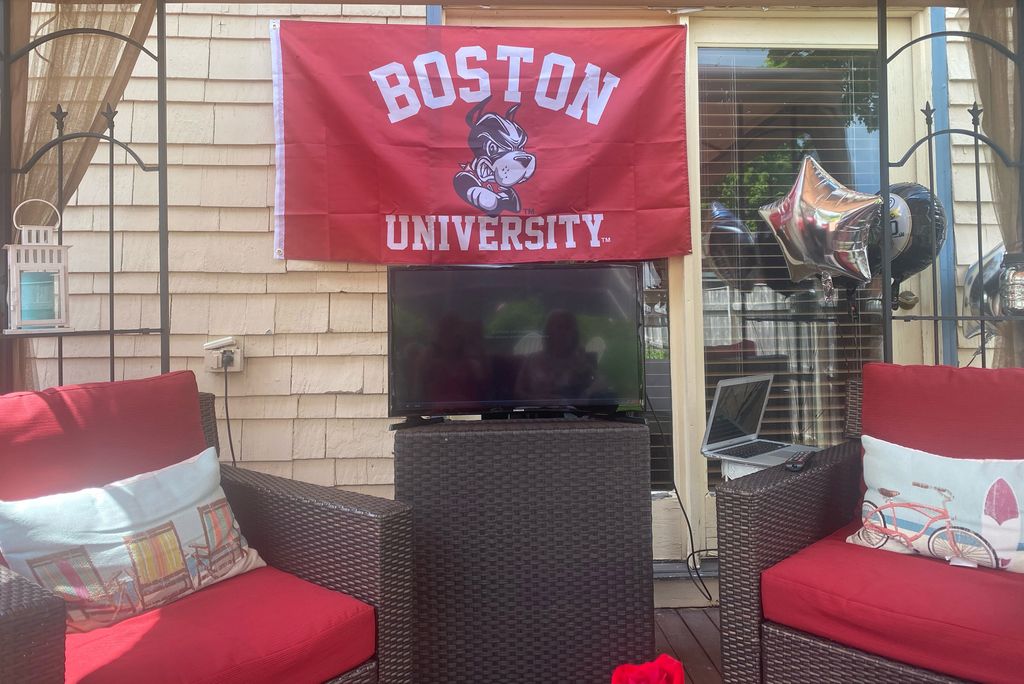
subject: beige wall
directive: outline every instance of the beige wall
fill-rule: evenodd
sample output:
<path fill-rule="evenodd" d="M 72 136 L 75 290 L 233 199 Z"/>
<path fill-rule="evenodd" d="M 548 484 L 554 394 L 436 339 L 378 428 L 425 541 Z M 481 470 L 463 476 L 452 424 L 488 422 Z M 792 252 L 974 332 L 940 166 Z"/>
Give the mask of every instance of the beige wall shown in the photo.
<path fill-rule="evenodd" d="M 383 267 L 272 260 L 272 227 L 274 142 L 268 23 L 274 17 L 383 23 L 425 23 L 425 7 L 416 5 L 168 4 L 168 144 L 169 148 L 171 340 L 172 368 L 194 370 L 201 389 L 223 395 L 223 376 L 205 371 L 202 346 L 210 338 L 232 335 L 240 340 L 246 358 L 244 371 L 230 375 L 232 424 L 235 449 L 245 467 L 303 480 L 389 496 L 393 494 L 392 440 L 387 417 L 385 271 Z M 156 177 L 127 165 L 121 152 L 115 174 L 115 213 L 116 325 L 128 327 L 159 326 Z M 71 245 L 72 286 L 71 317 L 76 329 L 106 327 L 107 208 L 106 149 L 102 148 L 66 214 L 66 242 Z M 131 141 L 147 161 L 156 162 L 156 68 L 142 58 L 116 117 L 118 136 Z M 108 379 L 106 338 L 69 338 L 65 343 L 66 383 Z M 159 338 L 149 336 L 117 338 L 116 379 L 159 374 Z M 34 341 L 34 386 L 56 385 L 55 340 Z M 218 398 L 218 415 L 224 417 L 223 402 Z M 222 420 L 221 442 L 228 444 Z"/>

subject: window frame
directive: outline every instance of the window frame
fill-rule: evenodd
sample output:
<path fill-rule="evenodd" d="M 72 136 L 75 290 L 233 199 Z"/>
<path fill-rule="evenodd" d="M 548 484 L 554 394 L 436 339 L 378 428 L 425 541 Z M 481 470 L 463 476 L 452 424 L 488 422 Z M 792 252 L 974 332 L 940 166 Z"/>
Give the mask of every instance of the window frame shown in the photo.
<path fill-rule="evenodd" d="M 669 280 L 674 283 L 669 302 L 671 340 L 675 340 L 672 373 L 676 474 L 682 500 L 690 515 L 697 548 L 713 547 L 716 534 L 714 499 L 708 489 L 707 461 L 700 451 L 706 417 L 702 287 L 701 212 L 691 211 L 692 255 L 670 259 Z M 877 28 L 875 12 L 862 10 L 789 10 L 749 11 L 706 10 L 680 18 L 689 28 L 687 51 L 687 146 L 691 207 L 701 207 L 698 50 L 702 48 L 784 48 L 876 50 Z M 908 110 L 928 98 L 921 90 L 930 91 L 931 54 L 919 45 L 907 51 L 905 58 L 889 65 L 889 136 L 890 158 L 924 134 L 924 124 Z M 891 49 L 929 31 L 927 10 L 891 10 L 888 16 L 888 40 Z M 902 363 L 920 362 L 931 355 L 929 341 L 920 324 L 894 328 L 895 362 Z M 911 181 L 927 177 L 926 159 L 892 171 L 890 182 Z M 911 289 L 922 294 L 922 306 L 930 306 L 924 298 L 931 295 L 911 281 Z"/>

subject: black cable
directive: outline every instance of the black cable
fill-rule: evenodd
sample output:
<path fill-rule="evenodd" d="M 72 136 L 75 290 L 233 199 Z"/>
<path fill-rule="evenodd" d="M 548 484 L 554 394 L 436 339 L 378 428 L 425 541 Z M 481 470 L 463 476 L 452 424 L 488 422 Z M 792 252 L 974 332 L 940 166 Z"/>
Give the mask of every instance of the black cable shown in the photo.
<path fill-rule="evenodd" d="M 694 564 L 697 569 L 697 576 L 700 580 L 700 586 L 698 586 L 698 590 L 707 601 L 712 602 L 714 597 L 699 574 L 699 567 L 696 566 L 696 560 Z M 717 548 L 696 549 L 687 555 L 686 562 L 689 573 L 689 564 L 690 558 L 695 558 L 698 554 L 710 552 L 718 552 Z M 718 558 L 716 556 L 706 558 Z"/>
<path fill-rule="evenodd" d="M 694 557 L 701 553 L 713 552 L 717 553 L 718 549 L 714 547 L 710 547 L 696 550 L 690 553 L 687 558 Z M 708 557 L 712 559 L 717 559 L 717 555 Z"/>
<path fill-rule="evenodd" d="M 228 440 L 231 456 L 231 461 L 233 466 L 237 466 L 236 458 L 234 449 L 229 408 L 228 383 L 228 373 L 227 366 L 223 366 L 225 418 L 226 423 Z M 223 354 L 222 356 L 222 366 L 223 364 Z"/>
<path fill-rule="evenodd" d="M 682 501 L 680 492 L 675 480 L 674 467 L 670 469 L 672 487 L 678 504 L 683 516 L 687 530 L 690 552 L 684 560 L 689 578 L 697 588 L 699 593 L 708 601 L 713 601 L 713 595 L 701 576 L 699 567 L 695 560 L 693 568 L 690 564 L 690 559 L 701 553 L 712 551 L 717 551 L 717 549 L 696 549 L 692 526 Z M 654 417 L 660 434 L 664 437 L 665 433 L 660 417 L 654 407 L 645 386 L 644 391 L 646 403 Z"/>
<path fill-rule="evenodd" d="M 710 549 L 696 549 L 693 534 L 692 527 L 685 508 L 682 503 L 680 494 L 673 480 L 673 485 L 678 503 L 686 524 L 691 552 L 687 556 L 685 560 L 686 569 L 691 580 L 695 585 L 702 596 L 708 601 L 713 601 L 713 595 L 701 576 L 699 566 L 695 561 L 691 569 L 690 559 Z"/>

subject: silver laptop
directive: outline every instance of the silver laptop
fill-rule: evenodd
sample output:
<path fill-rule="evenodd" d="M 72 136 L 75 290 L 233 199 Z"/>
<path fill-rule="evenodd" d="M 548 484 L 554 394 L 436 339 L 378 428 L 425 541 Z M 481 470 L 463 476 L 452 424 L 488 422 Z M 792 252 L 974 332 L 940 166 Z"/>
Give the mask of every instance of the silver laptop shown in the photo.
<path fill-rule="evenodd" d="M 768 401 L 773 375 L 767 374 L 719 381 L 709 416 L 701 451 L 706 457 L 758 466 L 774 466 L 782 463 L 799 451 L 806 451 L 809 447 L 759 438 L 760 427 Z"/>

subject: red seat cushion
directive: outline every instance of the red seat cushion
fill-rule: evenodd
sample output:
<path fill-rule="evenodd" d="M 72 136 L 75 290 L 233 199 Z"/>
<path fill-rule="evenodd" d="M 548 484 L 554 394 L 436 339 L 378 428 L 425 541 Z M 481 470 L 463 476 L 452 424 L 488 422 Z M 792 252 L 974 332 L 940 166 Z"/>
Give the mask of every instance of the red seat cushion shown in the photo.
<path fill-rule="evenodd" d="M 66 637 L 66 683 L 101 684 L 183 682 L 198 684 L 238 684 L 322 682 L 352 669 L 370 659 L 375 651 L 375 619 L 372 607 L 346 595 L 319 587 L 268 566 L 222 582 L 168 605 L 143 613 L 113 626 Z"/>
<path fill-rule="evenodd" d="M 159 469 L 194 456 L 206 448 L 199 412 L 196 379 L 191 371 L 181 371 L 146 379 L 109 383 L 97 383 L 10 394 L 0 396 L 0 500 L 16 500 L 104 485 L 134 475 Z"/>
<path fill-rule="evenodd" d="M 855 524 L 806 548 L 762 573 L 762 600 L 765 619 L 890 659 L 965 679 L 987 682 L 1020 682 L 1024 666 L 1024 574 L 986 569 L 955 568 L 935 559 L 883 552 L 846 543 L 844 538 L 860 526 Z"/>
<path fill-rule="evenodd" d="M 1024 403 L 1024 369 L 1012 368 L 995 369 L 955 368 L 944 366 L 906 366 L 874 363 L 864 366 L 862 424 L 864 433 L 879 439 L 947 457 L 1005 459 L 1024 459 L 1024 447 L 1020 439 L 1021 407 Z"/>

